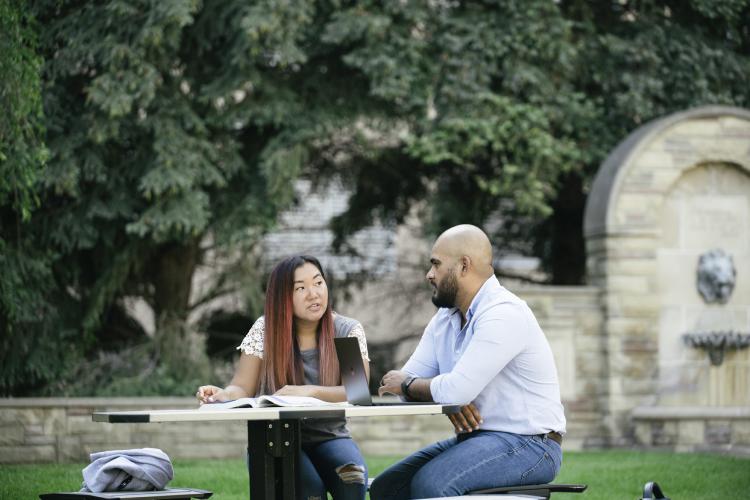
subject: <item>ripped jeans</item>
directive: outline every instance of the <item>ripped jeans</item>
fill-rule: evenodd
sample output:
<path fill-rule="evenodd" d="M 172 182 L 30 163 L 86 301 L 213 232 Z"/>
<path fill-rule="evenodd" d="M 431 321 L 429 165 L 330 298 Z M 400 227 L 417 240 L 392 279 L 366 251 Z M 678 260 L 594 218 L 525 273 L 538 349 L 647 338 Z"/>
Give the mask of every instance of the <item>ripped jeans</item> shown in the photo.
<path fill-rule="evenodd" d="M 497 487 L 551 482 L 559 472 L 562 462 L 562 451 L 558 443 L 545 436 L 515 434 L 496 431 L 475 431 L 432 444 L 393 465 L 377 476 L 370 489 L 370 498 L 374 500 L 397 500 L 460 496 L 475 490 Z"/>
<path fill-rule="evenodd" d="M 299 496 L 300 500 L 327 500 L 326 491 L 330 492 L 334 500 L 361 500 L 365 498 L 368 474 L 364 458 L 355 442 L 350 438 L 335 438 L 323 442 L 303 445 L 300 457 L 300 464 L 301 490 Z"/>

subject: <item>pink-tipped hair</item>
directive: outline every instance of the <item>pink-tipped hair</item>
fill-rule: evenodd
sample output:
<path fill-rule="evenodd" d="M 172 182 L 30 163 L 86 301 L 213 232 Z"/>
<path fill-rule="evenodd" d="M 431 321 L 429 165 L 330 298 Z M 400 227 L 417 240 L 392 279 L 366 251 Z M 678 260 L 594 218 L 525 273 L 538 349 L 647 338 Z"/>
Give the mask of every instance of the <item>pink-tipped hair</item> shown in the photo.
<path fill-rule="evenodd" d="M 325 280 L 325 275 L 318 260 L 312 256 L 300 255 L 284 259 L 273 270 L 268 279 L 264 312 L 265 317 L 264 360 L 261 376 L 260 393 L 272 394 L 286 385 L 304 385 L 304 378 L 300 353 L 294 328 L 293 305 L 292 295 L 294 290 L 294 271 L 306 263 L 314 264 Z M 330 294 L 326 308 L 317 328 L 317 343 L 319 351 L 319 363 L 320 385 L 331 386 L 339 385 L 339 366 L 334 347 L 334 325 Z"/>

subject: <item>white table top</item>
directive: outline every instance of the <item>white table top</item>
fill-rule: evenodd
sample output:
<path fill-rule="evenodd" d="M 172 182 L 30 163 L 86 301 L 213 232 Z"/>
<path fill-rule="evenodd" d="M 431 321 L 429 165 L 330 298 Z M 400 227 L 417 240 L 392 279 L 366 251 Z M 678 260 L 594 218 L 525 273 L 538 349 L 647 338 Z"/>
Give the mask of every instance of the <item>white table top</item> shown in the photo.
<path fill-rule="evenodd" d="M 202 409 L 118 411 L 108 412 L 94 412 L 92 418 L 96 422 L 127 423 L 166 422 L 195 421 L 278 420 L 301 418 L 355 417 L 378 416 L 423 415 L 456 413 L 459 409 L 458 405 L 429 404 L 427 405 L 348 406 L 294 407 L 275 407 L 220 409 L 214 410 L 206 408 Z"/>

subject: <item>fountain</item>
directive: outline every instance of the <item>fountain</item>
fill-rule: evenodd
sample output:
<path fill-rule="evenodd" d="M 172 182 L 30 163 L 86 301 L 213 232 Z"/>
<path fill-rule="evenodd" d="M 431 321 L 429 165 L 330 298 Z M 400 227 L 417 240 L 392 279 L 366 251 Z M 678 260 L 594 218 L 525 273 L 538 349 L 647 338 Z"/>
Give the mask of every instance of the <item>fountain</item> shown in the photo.
<path fill-rule="evenodd" d="M 724 359 L 724 354 L 726 350 L 733 349 L 738 350 L 746 348 L 750 345 L 750 334 L 741 332 L 731 331 L 707 332 L 694 332 L 683 334 L 683 340 L 689 347 L 705 349 L 708 353 L 712 366 L 720 366 Z"/>
<path fill-rule="evenodd" d="M 714 249 L 700 255 L 697 272 L 697 289 L 706 304 L 726 304 L 734 289 L 736 281 L 736 271 L 731 255 L 720 249 Z M 725 352 L 730 349 L 740 350 L 750 346 L 750 333 L 742 333 L 730 328 L 725 330 L 702 330 L 684 333 L 682 337 L 686 345 L 695 348 L 705 349 L 708 353 L 710 361 L 713 366 L 720 366 L 724 359 Z"/>

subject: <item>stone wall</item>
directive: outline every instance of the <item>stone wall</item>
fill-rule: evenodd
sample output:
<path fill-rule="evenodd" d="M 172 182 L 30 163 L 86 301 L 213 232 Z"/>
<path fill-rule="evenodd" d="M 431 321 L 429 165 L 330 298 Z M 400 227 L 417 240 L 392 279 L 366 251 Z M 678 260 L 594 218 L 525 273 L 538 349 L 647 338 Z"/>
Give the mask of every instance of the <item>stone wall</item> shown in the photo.
<path fill-rule="evenodd" d="M 561 395 L 568 422 L 568 432 L 565 445 L 567 450 L 603 446 L 607 441 L 607 432 L 602 423 L 602 404 L 606 397 L 607 381 L 602 306 L 600 300 L 601 292 L 597 287 L 532 285 L 502 281 L 503 285 L 528 303 L 538 320 L 552 348 L 560 381 Z M 364 326 L 371 346 L 381 342 L 399 343 L 389 368 L 400 368 L 413 351 L 425 327 L 436 310 L 430 300 L 430 289 L 424 282 L 423 274 L 415 262 L 408 267 L 402 264 L 401 269 L 412 269 L 411 273 L 404 271 L 404 279 L 366 284 L 338 307 L 340 312 L 357 318 Z M 371 365 L 377 361 L 373 356 Z"/>
<path fill-rule="evenodd" d="M 727 407 L 709 408 L 701 406 L 699 407 L 640 407 L 635 409 L 632 414 L 635 430 L 636 444 L 649 449 L 657 449 L 682 452 L 721 452 L 739 456 L 750 456 L 750 407 Z"/>
<path fill-rule="evenodd" d="M 17 398 L 0 400 L 0 464 L 25 463 L 50 463 L 89 462 L 89 453 L 106 450 L 151 447 L 163 449 L 172 459 L 203 458 L 243 458 L 247 444 L 247 432 L 245 422 L 185 422 L 134 424 L 116 424 L 93 422 L 91 415 L 95 411 L 196 408 L 195 400 L 191 398 Z M 350 419 L 349 427 L 364 453 L 369 456 L 402 456 L 436 440 L 447 438 L 453 430 L 447 417 L 435 415 L 394 418 L 387 417 Z"/>
<path fill-rule="evenodd" d="M 350 192 L 337 180 L 314 190 L 310 180 L 297 180 L 294 185 L 298 204 L 282 213 L 275 230 L 264 237 L 263 244 L 264 260 L 270 267 L 280 260 L 296 253 L 304 253 L 316 256 L 326 271 L 337 279 L 344 279 L 351 275 L 356 275 L 366 272 L 372 277 L 379 277 L 396 271 L 397 256 L 394 242 L 395 230 L 376 223 L 349 236 L 345 243 L 354 250 L 354 254 L 337 254 L 331 251 L 334 235 L 329 225 L 332 218 L 339 215 L 348 208 Z"/>
<path fill-rule="evenodd" d="M 194 399 L 177 398 L 15 398 L 0 400 L 0 463 L 86 462 L 90 453 L 103 450 L 148 447 L 162 448 L 173 458 L 203 457 L 208 458 L 240 457 L 246 442 L 246 431 L 242 423 L 214 426 L 183 423 L 157 424 L 113 424 L 92 422 L 93 411 L 118 411 L 143 409 L 192 408 L 196 406 Z"/>
<path fill-rule="evenodd" d="M 599 289 L 594 287 L 574 286 L 513 286 L 505 285 L 527 302 L 537 318 L 549 342 L 555 357 L 563 403 L 567 421 L 566 450 L 599 447 L 608 443 L 608 435 L 601 416 L 607 388 L 607 375 L 605 359 L 605 340 L 602 327 L 603 320 Z"/>
<path fill-rule="evenodd" d="M 146 409 L 195 408 L 195 401 L 191 398 L 17 398 L 0 400 L 0 463 L 85 462 L 93 451 L 151 446 L 163 449 L 173 458 L 234 458 L 243 456 L 247 441 L 246 426 L 240 422 L 215 424 L 209 423 L 113 424 L 91 422 L 91 412 Z M 547 336 L 555 355 L 568 425 L 565 446 L 567 450 L 600 446 L 606 441 L 599 408 L 602 389 L 606 384 L 602 352 L 601 313 L 598 289 L 591 287 L 555 287 L 506 284 L 509 288 L 529 303 Z M 349 427 L 365 454 L 372 456 L 402 456 L 453 433 L 448 418 L 438 416 L 350 419 Z M 375 317 L 384 309 L 394 311 L 398 306 L 388 306 L 388 297 L 397 302 L 403 300 L 399 294 L 380 290 L 377 306 L 369 312 L 362 301 L 358 303 L 358 318 L 367 326 L 370 339 L 386 338 L 398 333 L 395 324 L 383 321 L 395 319 L 393 315 Z M 427 293 L 411 307 L 411 333 L 419 333 L 434 312 Z M 401 356 L 408 356 L 413 343 L 406 342 Z"/>

